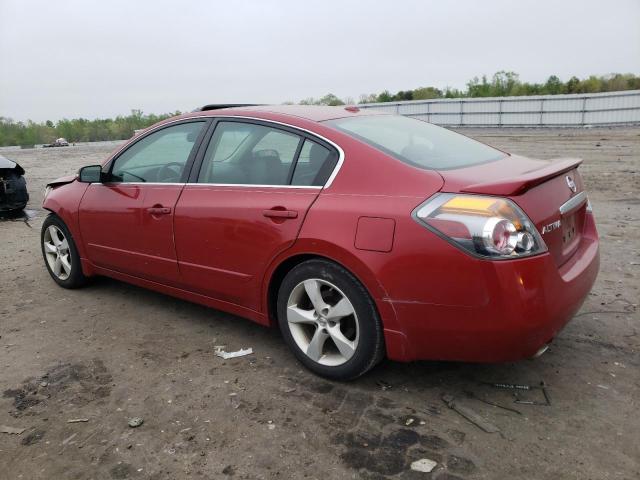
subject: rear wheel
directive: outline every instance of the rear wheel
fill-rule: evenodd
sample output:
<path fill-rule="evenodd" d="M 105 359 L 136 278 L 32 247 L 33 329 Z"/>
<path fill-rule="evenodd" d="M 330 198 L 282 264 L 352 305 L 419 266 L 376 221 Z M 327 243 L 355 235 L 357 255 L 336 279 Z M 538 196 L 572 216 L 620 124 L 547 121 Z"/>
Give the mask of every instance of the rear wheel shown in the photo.
<path fill-rule="evenodd" d="M 300 362 L 315 373 L 329 378 L 341 380 L 353 379 L 365 373 L 381 360 L 384 350 L 382 329 L 380 320 L 372 300 L 364 287 L 352 274 L 340 266 L 328 261 L 319 259 L 304 262 L 293 268 L 285 277 L 280 288 L 278 298 L 278 321 L 285 340 Z"/>
<path fill-rule="evenodd" d="M 47 270 L 56 283 L 65 288 L 77 288 L 84 285 L 87 279 L 83 273 L 81 267 L 79 255 L 73 239 L 68 229 L 62 220 L 54 214 L 50 214 L 43 223 L 41 234 L 41 244 L 43 256 Z"/>

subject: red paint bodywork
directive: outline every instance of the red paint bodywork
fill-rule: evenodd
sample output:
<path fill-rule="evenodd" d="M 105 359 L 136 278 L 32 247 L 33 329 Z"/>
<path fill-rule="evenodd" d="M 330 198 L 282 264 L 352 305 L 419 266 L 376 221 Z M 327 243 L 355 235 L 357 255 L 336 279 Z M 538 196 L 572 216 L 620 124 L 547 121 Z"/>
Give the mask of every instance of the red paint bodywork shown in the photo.
<path fill-rule="evenodd" d="M 482 362 L 515 360 L 533 355 L 562 329 L 577 311 L 596 279 L 599 264 L 598 239 L 593 217 L 584 204 L 571 218 L 579 234 L 565 246 L 560 229 L 544 236 L 549 252 L 516 260 L 491 261 L 472 257 L 413 220 L 412 211 L 436 192 L 470 192 L 506 196 L 519 205 L 539 229 L 561 217 L 557 208 L 572 196 L 561 173 L 570 172 L 580 193 L 584 187 L 577 171 L 578 161 L 566 160 L 554 163 L 512 156 L 474 167 L 438 172 L 411 167 L 324 124 L 322 120 L 364 113 L 337 108 L 288 106 L 237 108 L 188 114 L 180 118 L 243 116 L 281 123 L 318 134 L 343 148 L 344 161 L 331 185 L 322 189 L 184 184 L 172 185 L 83 184 L 69 179 L 57 184 L 44 200 L 44 207 L 62 217 L 77 243 L 85 275 L 105 275 L 249 318 L 264 325 L 273 324 L 272 281 L 282 276 L 280 268 L 312 256 L 326 257 L 344 266 L 360 280 L 372 296 L 383 322 L 387 354 L 393 360 L 439 359 Z M 297 211 L 297 218 L 265 218 L 263 211 L 276 208 Z M 157 205 L 171 208 L 171 214 L 155 216 L 147 210 Z M 116 151 L 104 164 L 118 156 Z"/>

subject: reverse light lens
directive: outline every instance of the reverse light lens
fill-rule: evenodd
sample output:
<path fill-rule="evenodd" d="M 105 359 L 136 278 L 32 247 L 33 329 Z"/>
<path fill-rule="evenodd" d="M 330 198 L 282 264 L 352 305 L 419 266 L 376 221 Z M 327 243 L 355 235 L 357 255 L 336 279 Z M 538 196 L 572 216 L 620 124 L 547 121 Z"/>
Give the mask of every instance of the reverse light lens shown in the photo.
<path fill-rule="evenodd" d="M 491 217 L 485 224 L 483 228 L 482 237 L 486 250 L 490 252 L 505 255 L 511 254 L 515 249 L 518 242 L 518 233 L 516 228 L 513 223 L 508 220 L 497 217 Z"/>
<path fill-rule="evenodd" d="M 546 251 L 546 246 L 532 223 L 520 208 L 510 200 L 497 197 L 442 193 L 433 197 L 418 207 L 414 213 L 418 221 L 469 253 L 488 258 L 501 259 L 514 258 L 536 254 Z"/>
<path fill-rule="evenodd" d="M 529 252 L 534 248 L 535 244 L 535 240 L 533 236 L 528 232 L 518 232 L 518 240 L 517 247 L 523 252 Z"/>

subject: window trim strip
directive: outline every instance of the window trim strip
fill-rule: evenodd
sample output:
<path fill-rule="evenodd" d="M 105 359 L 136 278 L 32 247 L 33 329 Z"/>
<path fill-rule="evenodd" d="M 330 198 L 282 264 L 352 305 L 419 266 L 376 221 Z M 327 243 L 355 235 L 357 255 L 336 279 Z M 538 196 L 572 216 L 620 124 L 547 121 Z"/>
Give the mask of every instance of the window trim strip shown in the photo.
<path fill-rule="evenodd" d="M 106 182 L 102 183 L 93 183 L 90 185 L 121 186 L 129 185 L 134 186 L 198 186 L 209 187 L 213 186 L 218 187 L 244 187 L 267 188 L 279 188 L 302 189 L 310 189 L 321 190 L 323 186 L 306 186 L 284 185 L 245 184 L 234 184 L 212 183 L 207 183 L 185 182 L 180 183 L 160 182 Z"/>

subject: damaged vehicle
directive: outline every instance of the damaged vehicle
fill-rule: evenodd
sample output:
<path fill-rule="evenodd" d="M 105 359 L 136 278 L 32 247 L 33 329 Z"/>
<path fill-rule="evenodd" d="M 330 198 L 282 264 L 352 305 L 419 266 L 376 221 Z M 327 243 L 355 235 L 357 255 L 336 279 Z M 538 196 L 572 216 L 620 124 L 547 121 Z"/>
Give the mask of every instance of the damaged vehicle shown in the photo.
<path fill-rule="evenodd" d="M 49 144 L 43 144 L 43 148 L 56 147 L 65 147 L 69 146 L 69 142 L 64 138 L 63 139 L 62 137 L 57 139 L 53 142 Z"/>
<path fill-rule="evenodd" d="M 266 326 L 278 326 L 296 358 L 313 372 L 332 379 L 352 379 L 367 372 L 384 357 L 397 361 L 434 360 L 477 362 L 509 362 L 541 354 L 580 308 L 596 279 L 599 266 L 599 242 L 593 214 L 579 170 L 581 159 L 537 160 L 511 154 L 418 119 L 348 107 L 294 106 L 252 106 L 225 108 L 211 104 L 197 111 L 164 121 L 133 137 L 100 165 L 82 167 L 78 175 L 51 182 L 42 206 L 51 213 L 42 224 L 41 243 L 44 263 L 54 281 L 64 288 L 80 287 L 92 275 L 107 276 L 232 313 Z"/>
<path fill-rule="evenodd" d="M 24 176 L 25 171 L 20 165 L 0 155 L 0 213 L 21 211 L 26 206 L 29 199 L 26 183 Z"/>

